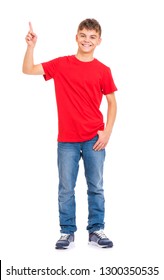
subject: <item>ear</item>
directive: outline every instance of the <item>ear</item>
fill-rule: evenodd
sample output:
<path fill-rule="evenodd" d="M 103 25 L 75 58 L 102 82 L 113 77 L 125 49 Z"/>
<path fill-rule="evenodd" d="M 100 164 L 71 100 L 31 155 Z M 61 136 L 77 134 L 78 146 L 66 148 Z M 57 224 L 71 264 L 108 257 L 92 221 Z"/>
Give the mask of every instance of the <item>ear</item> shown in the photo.
<path fill-rule="evenodd" d="M 97 46 L 98 45 L 100 45 L 102 40 L 102 38 L 99 38 Z"/>
<path fill-rule="evenodd" d="M 76 43 L 78 39 L 77 33 L 75 37 Z"/>

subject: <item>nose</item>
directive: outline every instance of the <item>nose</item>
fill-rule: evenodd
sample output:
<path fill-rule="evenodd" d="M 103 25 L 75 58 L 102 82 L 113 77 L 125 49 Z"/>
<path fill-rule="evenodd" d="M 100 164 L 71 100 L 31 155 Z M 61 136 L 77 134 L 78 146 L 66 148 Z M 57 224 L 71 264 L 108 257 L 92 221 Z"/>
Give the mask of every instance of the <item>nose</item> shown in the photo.
<path fill-rule="evenodd" d="M 85 37 L 84 41 L 87 42 L 89 42 L 89 38 L 87 37 Z"/>

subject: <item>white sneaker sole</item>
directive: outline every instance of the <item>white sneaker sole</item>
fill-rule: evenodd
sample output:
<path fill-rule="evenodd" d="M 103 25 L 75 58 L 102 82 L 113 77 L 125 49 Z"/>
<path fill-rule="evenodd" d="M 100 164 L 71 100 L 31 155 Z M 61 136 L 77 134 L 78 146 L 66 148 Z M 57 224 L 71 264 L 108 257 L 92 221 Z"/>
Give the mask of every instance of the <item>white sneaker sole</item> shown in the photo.
<path fill-rule="evenodd" d="M 95 246 L 101 248 L 111 248 L 114 246 L 109 247 L 111 246 L 105 245 L 99 245 L 98 243 L 91 241 L 89 241 L 88 244 L 92 246 Z"/>
<path fill-rule="evenodd" d="M 55 247 L 55 249 L 60 250 L 71 249 L 75 247 L 75 246 L 74 242 L 71 242 L 68 246 L 62 247 Z"/>

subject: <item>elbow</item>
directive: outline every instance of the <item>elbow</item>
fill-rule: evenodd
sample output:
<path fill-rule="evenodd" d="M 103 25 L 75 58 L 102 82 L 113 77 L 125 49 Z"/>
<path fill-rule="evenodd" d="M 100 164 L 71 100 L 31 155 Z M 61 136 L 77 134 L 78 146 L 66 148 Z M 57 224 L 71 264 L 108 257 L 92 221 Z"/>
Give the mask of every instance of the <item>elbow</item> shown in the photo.
<path fill-rule="evenodd" d="M 27 68 L 23 66 L 22 69 L 22 73 L 25 74 L 30 74 L 30 72 Z"/>
<path fill-rule="evenodd" d="M 24 68 L 22 68 L 22 72 L 23 74 L 27 74 Z"/>
<path fill-rule="evenodd" d="M 23 64 L 22 69 L 22 73 L 24 74 L 28 74 L 28 72 L 25 66 Z"/>
<path fill-rule="evenodd" d="M 23 74 L 30 74 L 28 75 L 33 74 L 33 66 L 23 62 L 22 66 L 22 70 Z"/>

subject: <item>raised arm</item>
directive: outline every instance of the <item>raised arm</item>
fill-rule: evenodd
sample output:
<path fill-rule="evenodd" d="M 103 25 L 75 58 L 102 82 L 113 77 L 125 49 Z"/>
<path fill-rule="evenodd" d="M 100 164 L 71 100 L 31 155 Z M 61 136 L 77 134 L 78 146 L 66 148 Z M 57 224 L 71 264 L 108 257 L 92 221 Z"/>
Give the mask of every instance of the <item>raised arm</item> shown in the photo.
<path fill-rule="evenodd" d="M 27 45 L 27 50 L 26 50 L 23 62 L 22 71 L 25 74 L 38 75 L 42 75 L 44 74 L 44 70 L 43 69 L 42 64 L 34 64 L 34 50 L 37 40 L 37 36 L 33 31 L 32 25 L 30 21 L 29 24 L 29 31 L 26 37 L 25 38 Z"/>

